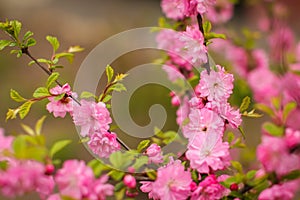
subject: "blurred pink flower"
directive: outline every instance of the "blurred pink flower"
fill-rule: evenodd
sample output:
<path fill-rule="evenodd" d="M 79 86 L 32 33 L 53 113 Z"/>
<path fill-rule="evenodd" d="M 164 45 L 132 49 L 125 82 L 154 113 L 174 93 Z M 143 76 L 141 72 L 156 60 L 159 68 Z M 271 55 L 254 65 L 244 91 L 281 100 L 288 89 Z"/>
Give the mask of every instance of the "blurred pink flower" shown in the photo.
<path fill-rule="evenodd" d="M 109 129 L 109 125 L 112 121 L 110 114 L 106 107 L 106 105 L 102 102 L 98 102 L 98 103 L 90 101 L 82 100 L 80 101 L 81 105 L 80 106 L 76 104 L 74 106 L 73 121 L 76 126 L 80 126 L 81 130 L 80 131 L 80 135 L 83 137 L 90 135 L 91 135 L 96 131 L 106 131 Z"/>
<path fill-rule="evenodd" d="M 65 161 L 62 168 L 58 170 L 55 176 L 55 180 L 56 182 L 61 195 L 63 196 L 67 196 L 76 199 L 81 199 L 88 196 L 90 192 L 90 187 L 93 183 L 94 179 L 94 175 L 92 169 L 85 165 L 84 161 L 72 160 L 69 160 Z"/>
<path fill-rule="evenodd" d="M 300 130 L 294 130 L 290 128 L 286 128 L 285 133 L 285 140 L 288 148 L 290 149 L 296 147 L 298 145 L 300 145 Z"/>
<path fill-rule="evenodd" d="M 156 163 L 156 164 L 164 162 L 163 161 L 163 155 L 162 157 L 161 147 L 158 145 L 154 143 L 152 144 L 147 148 L 146 153 L 149 158 L 149 163 Z"/>
<path fill-rule="evenodd" d="M 218 179 L 217 178 L 214 174 L 207 176 L 204 180 L 200 182 L 198 188 L 192 193 L 191 200 L 215 200 L 220 199 L 225 196 L 229 194 L 230 192 L 228 189 L 221 185 Z"/>
<path fill-rule="evenodd" d="M 89 196 L 88 194 L 88 199 L 91 200 L 105 200 L 107 196 L 112 196 L 114 192 L 114 186 L 108 183 L 107 182 L 109 178 L 109 176 L 107 175 L 102 175 L 101 177 L 95 180 L 91 186 L 91 190 Z"/>
<path fill-rule="evenodd" d="M 157 194 L 155 195 L 159 197 L 159 199 L 178 200 L 183 200 L 187 199 L 190 194 L 190 185 L 192 181 L 190 172 L 184 170 L 184 166 L 182 165 L 181 161 L 177 160 L 175 161 L 171 161 L 167 166 L 161 167 L 157 170 L 157 178 L 153 184 L 152 185 L 152 192 Z"/>
<path fill-rule="evenodd" d="M 186 153 L 186 157 L 190 160 L 190 166 L 195 169 L 200 173 L 210 173 L 212 169 L 214 171 L 223 169 L 230 165 L 229 143 L 225 142 L 222 142 L 222 138 L 216 134 L 209 133 L 205 134 L 199 134 L 191 140 L 189 142 L 188 149 Z"/>
<path fill-rule="evenodd" d="M 279 200 L 277 199 L 284 200 L 290 200 L 294 199 L 295 193 L 299 188 L 299 180 L 293 180 L 295 181 L 291 181 L 280 184 L 276 184 L 266 189 L 261 192 L 258 198 L 258 200 Z"/>
<path fill-rule="evenodd" d="M 233 15 L 233 5 L 230 1 L 226 0 L 217 0 L 215 6 L 208 7 L 207 10 L 206 17 L 213 23 L 224 23 L 231 19 Z"/>
<path fill-rule="evenodd" d="M 66 83 L 66 84 L 62 86 L 62 87 L 58 85 L 50 90 L 50 94 L 54 96 L 52 96 L 48 98 L 50 102 L 48 103 L 46 107 L 49 112 L 52 113 L 53 113 L 54 117 L 59 117 L 64 118 L 67 112 L 68 112 L 72 115 L 73 110 L 72 99 L 69 95 L 72 95 L 71 89 L 70 85 Z M 58 100 L 55 100 L 55 96 L 62 95 L 60 94 L 65 94 L 65 95 L 62 99 Z"/>
<path fill-rule="evenodd" d="M 91 149 L 93 153 L 102 158 L 103 157 L 107 158 L 114 152 L 120 150 L 120 145 L 116 139 L 117 137 L 115 133 L 111 132 L 104 131 L 100 132 L 101 131 L 96 131 L 95 133 L 90 136 L 90 140 L 88 141 L 88 145 L 90 149 Z"/>
<path fill-rule="evenodd" d="M 167 74 L 170 81 L 172 81 L 172 82 L 177 80 L 178 79 L 183 79 L 184 77 L 177 67 L 175 65 L 171 64 L 171 63 L 169 60 L 168 62 L 164 64 L 162 68 Z"/>
<path fill-rule="evenodd" d="M 276 172 L 277 175 L 281 176 L 286 174 L 294 170 L 299 170 L 300 168 L 300 160 L 299 156 L 294 154 L 290 154 L 286 142 L 283 138 L 263 135 L 262 139 L 262 143 L 257 147 L 257 157 L 258 159 L 262 164 L 264 168 L 267 172 Z"/>
<path fill-rule="evenodd" d="M 183 99 L 181 104 L 179 108 L 177 109 L 176 114 L 177 116 L 176 121 L 179 126 L 181 126 L 184 121 L 185 120 L 186 120 L 189 114 L 190 109 L 189 106 L 189 100 L 187 96 L 186 95 Z"/>
<path fill-rule="evenodd" d="M 12 136 L 5 136 L 4 133 L 4 129 L 0 128 L 0 158 L 1 156 L 2 151 L 6 150 L 11 151 L 12 151 L 12 143 L 14 139 L 14 137 Z"/>
<path fill-rule="evenodd" d="M 280 89 L 281 91 L 280 79 L 268 69 L 263 68 L 259 68 L 251 71 L 248 76 L 248 82 L 250 86 L 253 91 L 255 101 L 259 102 L 260 103 L 270 104 L 271 98 L 279 95 Z"/>
<path fill-rule="evenodd" d="M 45 175 L 45 168 L 42 164 L 35 161 L 20 161 L 15 163 L 15 165 L 10 165 L 6 171 L 0 171 L 0 184 L 1 188 L 0 189 L 2 194 L 7 197 L 14 197 L 22 195 L 29 192 L 38 192 L 41 198 L 43 199 L 47 196 L 51 194 L 54 188 L 54 181 L 52 177 Z"/>
<path fill-rule="evenodd" d="M 200 86 L 200 96 L 203 97 L 207 97 L 208 101 L 216 101 L 220 102 L 224 101 L 226 102 L 229 97 L 232 93 L 233 87 L 233 81 L 234 79 L 232 74 L 226 73 L 224 68 L 219 65 L 216 66 L 218 71 L 211 71 L 210 74 L 205 70 L 201 72 L 201 76 L 199 84 Z"/>
<path fill-rule="evenodd" d="M 208 135 L 213 134 L 219 136 L 217 137 L 222 137 L 224 129 L 224 122 L 217 113 L 212 110 L 206 109 L 208 108 L 205 108 L 201 109 L 192 109 L 189 115 L 189 123 L 185 126 L 183 128 L 183 132 L 184 136 L 190 140 L 191 140 L 199 135 L 203 135 L 207 134 Z"/>
<path fill-rule="evenodd" d="M 188 0 L 162 0 L 161 3 L 161 7 L 163 11 L 167 17 L 176 20 L 183 19 L 185 16 L 186 10 L 187 8 Z"/>
<path fill-rule="evenodd" d="M 196 9 L 198 13 L 203 14 L 207 12 L 209 10 L 207 9 L 214 6 L 215 3 L 216 5 L 216 0 L 190 0 L 191 2 L 195 2 L 197 4 Z"/>
<path fill-rule="evenodd" d="M 62 200 L 59 194 L 53 194 L 46 199 L 48 200 Z"/>

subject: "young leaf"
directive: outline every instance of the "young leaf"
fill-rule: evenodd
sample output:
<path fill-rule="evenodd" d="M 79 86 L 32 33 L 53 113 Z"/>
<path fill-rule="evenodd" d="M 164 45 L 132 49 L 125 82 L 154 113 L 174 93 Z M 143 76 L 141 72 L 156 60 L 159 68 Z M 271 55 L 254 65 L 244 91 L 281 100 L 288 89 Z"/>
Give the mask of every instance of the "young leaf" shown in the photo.
<path fill-rule="evenodd" d="M 84 50 L 85 49 L 79 46 L 72 46 L 70 47 L 69 48 L 67 52 L 69 53 L 73 53 L 80 52 Z"/>
<path fill-rule="evenodd" d="M 117 74 L 114 80 L 114 82 L 118 82 L 123 80 L 124 78 L 128 76 L 128 74 Z"/>
<path fill-rule="evenodd" d="M 46 86 L 48 90 L 49 88 L 52 84 L 53 83 L 58 79 L 59 75 L 59 73 L 58 72 L 54 72 L 48 77 L 47 81 Z"/>
<path fill-rule="evenodd" d="M 107 83 L 110 83 L 114 74 L 114 70 L 109 64 L 108 66 L 107 64 L 106 69 Z"/>
<path fill-rule="evenodd" d="M 140 142 L 137 148 L 137 150 L 138 152 L 142 152 L 142 150 L 149 146 L 150 140 L 144 140 Z"/>
<path fill-rule="evenodd" d="M 231 163 L 232 167 L 236 169 L 239 173 L 243 173 L 242 165 L 237 161 L 231 161 Z"/>
<path fill-rule="evenodd" d="M 126 91 L 127 90 L 125 86 L 121 83 L 117 83 L 113 85 L 109 88 L 109 91 L 112 91 L 110 90 L 120 92 L 122 91 Z"/>
<path fill-rule="evenodd" d="M 60 44 L 57 38 L 52 36 L 46 36 L 47 41 L 52 45 L 54 53 L 55 52 L 56 52 L 60 45 Z"/>
<path fill-rule="evenodd" d="M 229 132 L 227 136 L 227 140 L 230 145 L 233 140 L 234 140 L 235 136 L 233 132 Z"/>
<path fill-rule="evenodd" d="M 22 127 L 25 132 L 32 136 L 36 134 L 35 133 L 34 130 L 30 127 L 24 124 L 21 124 Z"/>
<path fill-rule="evenodd" d="M 265 122 L 263 125 L 263 129 L 271 135 L 276 136 L 283 136 L 284 132 L 284 127 L 280 126 L 278 126 L 270 122 Z"/>
<path fill-rule="evenodd" d="M 17 102 L 23 102 L 27 100 L 21 96 L 18 92 L 12 89 L 10 91 L 10 95 L 11 99 L 12 99 Z"/>
<path fill-rule="evenodd" d="M 36 89 L 33 94 L 33 97 L 37 98 L 42 97 L 49 96 L 50 94 L 47 88 L 43 87 L 40 87 Z"/>
<path fill-rule="evenodd" d="M 47 116 L 44 116 L 38 120 L 35 126 L 35 131 L 37 135 L 40 135 L 41 133 L 42 126 L 46 117 Z"/>
<path fill-rule="evenodd" d="M 272 117 L 273 115 L 274 117 L 274 111 L 268 106 L 264 104 L 258 103 L 260 104 L 255 104 L 255 106 L 253 106 L 259 110 L 261 110 L 261 111 L 266 113 L 267 114 Z"/>
<path fill-rule="evenodd" d="M 8 109 L 8 112 L 6 114 L 6 121 L 9 119 L 15 119 L 19 111 L 19 109 Z"/>
<path fill-rule="evenodd" d="M 242 105 L 241 103 L 239 110 L 240 108 L 240 112 L 246 111 L 248 108 L 251 102 L 251 101 L 250 97 L 247 96 L 243 98 L 242 103 Z"/>
<path fill-rule="evenodd" d="M 50 151 L 50 156 L 52 159 L 54 155 L 64 148 L 73 141 L 69 140 L 61 140 L 59 141 L 58 141 L 55 143 L 54 144 L 51 148 Z"/>
<path fill-rule="evenodd" d="M 12 25 L 14 32 L 14 37 L 17 39 L 21 30 L 22 25 L 19 21 L 15 20 L 12 21 Z"/>
<path fill-rule="evenodd" d="M 26 45 L 27 47 L 32 46 L 34 46 L 36 44 L 36 40 L 33 38 L 29 38 L 27 41 Z"/>
<path fill-rule="evenodd" d="M 26 102 L 19 107 L 19 112 L 18 112 L 21 119 L 24 119 L 30 110 L 31 107 L 34 102 L 32 101 L 28 101 Z"/>
<path fill-rule="evenodd" d="M 98 99 L 97 98 L 93 93 L 85 91 L 83 91 L 80 96 L 80 98 L 88 98 L 93 97 L 94 99 Z"/>
<path fill-rule="evenodd" d="M 30 38 L 32 35 L 33 37 L 33 33 L 31 31 L 27 31 L 24 35 L 23 40 L 23 42 Z"/>
<path fill-rule="evenodd" d="M 11 44 L 11 41 L 7 40 L 0 40 L 0 50 L 4 50 L 3 49 Z"/>
<path fill-rule="evenodd" d="M 286 122 L 287 118 L 291 111 L 293 111 L 297 106 L 298 105 L 294 102 L 289 102 L 291 103 L 286 104 L 283 109 L 283 121 Z"/>

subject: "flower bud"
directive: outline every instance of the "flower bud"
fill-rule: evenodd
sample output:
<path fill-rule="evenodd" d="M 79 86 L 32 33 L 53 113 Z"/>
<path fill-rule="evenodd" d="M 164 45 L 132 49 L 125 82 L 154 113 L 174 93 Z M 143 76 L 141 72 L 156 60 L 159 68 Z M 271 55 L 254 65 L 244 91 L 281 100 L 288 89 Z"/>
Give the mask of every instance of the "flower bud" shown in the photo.
<path fill-rule="evenodd" d="M 135 188 L 136 186 L 136 180 L 132 175 L 126 174 L 128 175 L 125 175 L 123 179 L 124 185 L 125 185 L 129 188 Z"/>

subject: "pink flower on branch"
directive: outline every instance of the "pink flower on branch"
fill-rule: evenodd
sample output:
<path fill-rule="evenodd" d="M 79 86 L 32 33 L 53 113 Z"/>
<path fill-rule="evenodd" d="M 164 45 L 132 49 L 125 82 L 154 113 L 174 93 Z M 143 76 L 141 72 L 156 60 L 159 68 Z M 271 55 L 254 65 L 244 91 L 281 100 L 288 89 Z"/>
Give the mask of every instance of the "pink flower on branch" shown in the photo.
<path fill-rule="evenodd" d="M 198 89 L 201 94 L 199 95 L 202 97 L 207 97 L 208 101 L 226 102 L 229 97 L 232 93 L 233 87 L 233 81 L 234 79 L 232 74 L 226 73 L 224 68 L 219 65 L 217 65 L 217 71 L 211 71 L 209 75 L 206 70 L 201 72 L 201 78 L 199 84 L 199 89 Z"/>
<path fill-rule="evenodd" d="M 80 129 L 80 134 L 82 137 L 89 136 L 93 134 L 97 131 L 101 131 L 105 132 L 109 129 L 109 125 L 112 121 L 110 114 L 106 107 L 106 105 L 102 102 L 97 103 L 91 101 L 81 100 L 80 102 L 80 106 L 76 104 L 74 105 L 74 109 L 73 120 L 75 125 L 80 126 L 81 130 Z"/>
<path fill-rule="evenodd" d="M 222 142 L 222 138 L 217 134 L 213 133 L 207 134 L 199 134 L 195 137 L 194 137 L 192 141 L 189 141 L 188 149 L 186 153 L 186 157 L 190 160 L 190 164 L 192 168 L 197 170 L 200 173 L 209 173 L 212 171 L 221 170 L 229 166 L 230 164 L 229 144 L 226 142 Z"/>
<path fill-rule="evenodd" d="M 147 148 L 146 153 L 146 154 L 149 158 L 149 162 L 152 163 L 161 163 L 163 162 L 163 158 L 161 150 L 161 147 L 158 145 L 154 143 L 152 144 Z"/>
<path fill-rule="evenodd" d="M 67 112 L 71 114 L 71 116 L 73 111 L 72 98 L 69 96 L 72 95 L 71 88 L 69 84 L 66 84 L 62 86 L 57 85 L 57 86 L 51 89 L 50 90 L 50 94 L 54 96 L 52 96 L 48 98 L 50 102 L 48 103 L 46 107 L 49 112 L 52 113 L 53 113 L 54 117 L 59 117 L 64 118 Z M 58 100 L 55 100 L 55 97 L 61 95 L 61 94 L 65 94 L 65 95 L 62 99 Z"/>
<path fill-rule="evenodd" d="M 100 157 L 104 157 L 107 158 L 114 152 L 120 150 L 120 145 L 117 140 L 117 136 L 115 133 L 106 131 L 102 132 L 96 131 L 95 133 L 91 135 L 90 139 L 87 144 L 94 154 L 95 154 Z"/>
<path fill-rule="evenodd" d="M 161 167 L 157 170 L 157 179 L 153 182 L 149 182 L 145 181 L 141 183 L 144 185 L 140 187 L 143 192 L 149 192 L 149 198 L 157 199 L 180 200 L 184 200 L 188 198 L 190 194 L 190 184 L 192 183 L 191 174 L 187 171 L 184 170 L 184 166 L 182 164 L 179 160 L 174 161 L 172 160 L 167 166 Z"/>

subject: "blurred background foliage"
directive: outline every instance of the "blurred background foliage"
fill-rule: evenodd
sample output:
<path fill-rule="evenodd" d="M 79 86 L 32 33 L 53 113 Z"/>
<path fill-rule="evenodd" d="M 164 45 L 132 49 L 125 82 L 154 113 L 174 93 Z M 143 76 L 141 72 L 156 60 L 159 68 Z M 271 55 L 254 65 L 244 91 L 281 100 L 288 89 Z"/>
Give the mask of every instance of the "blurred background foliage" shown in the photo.
<path fill-rule="evenodd" d="M 28 0 L 24 1 L 14 0 L 0 0 L 0 21 L 7 19 L 16 19 L 22 22 L 24 31 L 31 30 L 37 40 L 37 45 L 30 49 L 34 57 L 49 57 L 51 53 L 51 47 L 45 39 L 46 35 L 52 35 L 57 37 L 61 43 L 61 50 L 66 49 L 72 45 L 80 45 L 86 49 L 82 52 L 76 55 L 73 64 L 65 63 L 65 68 L 60 70 L 62 82 L 67 82 L 72 85 L 79 67 L 81 63 L 91 50 L 102 41 L 113 35 L 126 30 L 139 27 L 157 26 L 158 18 L 162 16 L 160 5 L 160 0 L 88 0 L 84 1 L 78 0 Z M 63 158 L 76 158 L 88 161 L 93 158 L 84 147 L 78 143 L 79 137 L 69 115 L 63 119 L 53 117 L 44 109 L 46 101 L 34 105 L 29 115 L 22 122 L 18 119 L 10 120 L 5 123 L 5 116 L 8 108 L 13 108 L 18 105 L 9 98 L 9 92 L 11 88 L 19 91 L 22 96 L 30 97 L 35 88 L 45 83 L 47 76 L 35 66 L 27 66 L 29 60 L 26 56 L 19 59 L 9 54 L 9 50 L 0 53 L 0 97 L 1 101 L 0 112 L 0 126 L 4 128 L 7 134 L 17 134 L 22 132 L 20 123 L 33 126 L 36 120 L 42 116 L 47 115 L 43 130 L 50 144 L 59 139 L 72 139 L 73 143 L 68 147 L 68 151 L 64 151 Z M 131 98 L 130 107 L 131 116 L 138 125 L 146 125 L 149 121 L 148 111 L 150 106 L 157 103 L 162 104 L 169 112 L 165 130 L 176 128 L 176 108 L 171 106 L 169 92 L 166 88 L 156 85 L 147 85 L 138 89 Z M 159 51 L 151 50 L 141 50 L 128 53 L 115 60 L 111 65 L 117 73 L 124 73 L 138 65 L 151 62 L 161 55 Z M 243 0 L 236 7 L 235 17 L 224 28 L 247 27 L 251 28 L 257 17 L 255 8 L 248 5 L 256 0 Z M 260 119 L 244 119 L 243 127 L 246 133 L 246 144 L 253 150 L 260 141 L 260 125 L 266 118 Z M 288 21 L 298 35 L 300 30 L 298 19 L 300 2 L 296 0 L 285 0 L 284 4 L 288 4 Z M 240 158 L 244 161 L 244 164 L 250 166 L 256 156 L 248 150 L 243 150 Z M 106 80 L 103 76 L 99 84 L 99 93 L 103 88 Z M 129 146 L 134 147 L 136 142 L 127 141 Z M 0 32 L 0 38 L 5 36 Z M 237 92 L 243 94 L 243 90 Z"/>

